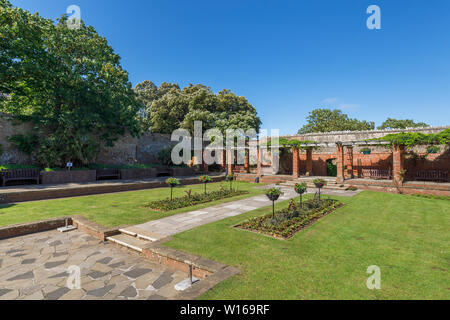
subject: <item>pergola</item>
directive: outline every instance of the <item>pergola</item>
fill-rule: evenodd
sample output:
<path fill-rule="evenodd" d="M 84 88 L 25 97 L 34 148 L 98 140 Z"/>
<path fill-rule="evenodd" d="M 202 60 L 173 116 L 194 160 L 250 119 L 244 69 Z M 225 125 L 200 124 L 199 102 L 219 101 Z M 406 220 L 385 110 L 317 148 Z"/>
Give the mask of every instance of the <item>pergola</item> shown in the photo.
<path fill-rule="evenodd" d="M 368 141 L 365 140 L 361 141 L 332 142 L 312 143 L 301 144 L 301 149 L 306 149 L 306 176 L 313 176 L 313 149 L 321 147 L 336 148 L 337 168 L 337 182 L 342 183 L 347 178 L 353 178 L 353 151 L 354 147 L 369 146 L 376 146 L 389 145 L 388 141 Z M 402 173 L 404 169 L 404 153 L 405 147 L 393 145 L 392 149 L 393 155 L 392 174 L 394 182 L 402 182 Z M 234 164 L 233 153 L 236 150 L 245 150 L 244 172 L 250 173 L 250 168 L 249 151 L 251 147 L 248 146 L 244 147 L 234 147 L 227 150 L 228 155 L 226 160 L 228 172 L 232 172 Z M 291 148 L 293 153 L 292 162 L 293 171 L 292 175 L 297 179 L 300 175 L 300 148 L 289 145 L 279 145 L 271 148 Z M 257 176 L 261 177 L 261 149 L 258 145 L 257 150 Z M 225 152 L 223 154 L 225 161 Z"/>
<path fill-rule="evenodd" d="M 372 141 L 361 140 L 361 141 L 329 142 L 307 143 L 301 145 L 301 149 L 306 149 L 306 176 L 313 176 L 313 149 L 322 147 L 331 148 L 336 148 L 337 168 L 337 182 L 342 183 L 347 178 L 353 178 L 353 153 L 354 147 L 369 146 L 378 146 L 389 145 L 389 142 L 376 140 Z M 233 173 L 235 163 L 234 151 L 245 150 L 244 161 L 244 173 L 250 173 L 250 149 L 255 148 L 247 145 L 221 149 L 222 162 L 221 164 L 223 169 Z M 393 156 L 392 171 L 392 175 L 394 182 L 401 182 L 403 180 L 402 173 L 404 169 L 404 155 L 405 147 L 393 145 L 392 150 Z M 267 148 L 267 149 L 276 148 L 291 148 L 293 156 L 292 159 L 293 177 L 296 178 L 300 177 L 300 148 L 289 145 L 280 145 Z M 261 147 L 257 144 L 257 166 L 256 175 L 259 177 L 263 176 L 261 170 L 262 166 Z M 208 171 L 208 165 L 203 162 L 203 169 Z"/>

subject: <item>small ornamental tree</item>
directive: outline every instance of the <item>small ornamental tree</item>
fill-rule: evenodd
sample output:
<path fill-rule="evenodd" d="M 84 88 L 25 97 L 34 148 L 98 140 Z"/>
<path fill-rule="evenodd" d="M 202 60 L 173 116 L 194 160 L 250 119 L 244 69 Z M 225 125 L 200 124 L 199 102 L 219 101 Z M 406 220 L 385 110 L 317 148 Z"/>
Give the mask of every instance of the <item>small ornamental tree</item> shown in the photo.
<path fill-rule="evenodd" d="M 281 194 L 282 193 L 280 189 L 274 188 L 270 188 L 272 189 L 268 189 L 265 193 L 268 198 L 272 201 L 272 205 L 273 211 L 272 220 L 276 219 L 275 218 L 275 214 L 274 205 L 275 201 L 277 201 Z"/>
<path fill-rule="evenodd" d="M 295 184 L 294 189 L 296 193 L 300 195 L 300 208 L 302 208 L 302 196 L 307 190 L 307 184 L 303 182 L 304 183 L 299 183 Z"/>
<path fill-rule="evenodd" d="M 206 193 L 206 184 L 210 182 L 211 182 L 211 177 L 207 175 L 204 175 L 199 178 L 200 183 L 201 182 L 204 183 L 204 193 L 206 196 L 207 191 Z"/>
<path fill-rule="evenodd" d="M 232 182 L 235 178 L 235 176 L 232 172 L 231 174 L 227 174 L 226 177 L 226 181 L 230 182 L 230 191 L 231 193 L 233 189 L 232 188 Z"/>
<path fill-rule="evenodd" d="M 179 185 L 180 183 L 178 179 L 176 178 L 169 178 L 166 180 L 166 184 L 169 185 L 171 192 L 170 199 L 172 202 L 173 198 L 173 188 Z"/>
<path fill-rule="evenodd" d="M 313 180 L 313 182 L 315 185 L 319 190 L 319 202 L 320 200 L 321 192 L 321 188 L 322 188 L 328 183 L 323 179 L 317 179 Z"/>

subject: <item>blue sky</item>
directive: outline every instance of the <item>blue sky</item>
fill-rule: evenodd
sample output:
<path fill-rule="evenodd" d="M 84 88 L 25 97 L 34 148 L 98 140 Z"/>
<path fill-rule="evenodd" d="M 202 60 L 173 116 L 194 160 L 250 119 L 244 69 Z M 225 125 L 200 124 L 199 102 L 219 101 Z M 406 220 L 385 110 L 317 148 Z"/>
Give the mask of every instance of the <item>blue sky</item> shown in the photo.
<path fill-rule="evenodd" d="M 295 133 L 304 124 L 307 113 L 316 107 L 338 107 L 353 117 L 374 121 L 378 125 L 388 117 L 413 119 L 435 125 L 449 125 L 450 107 L 450 0 L 399 0 L 391 1 L 369 0 L 299 0 L 295 1 L 233 0 L 222 1 L 208 0 L 137 1 L 89 0 L 13 0 L 12 4 L 54 19 L 66 12 L 68 6 L 74 4 L 80 7 L 83 20 L 96 28 L 99 33 L 107 38 L 117 53 L 121 55 L 124 68 L 128 71 L 133 85 L 147 79 L 159 84 L 164 81 L 177 83 L 184 86 L 190 83 L 202 83 L 217 91 L 226 88 L 246 97 L 256 107 L 263 122 L 263 128 L 278 128 L 282 134 Z M 381 30 L 370 30 L 366 27 L 367 7 L 374 4 L 381 8 Z"/>

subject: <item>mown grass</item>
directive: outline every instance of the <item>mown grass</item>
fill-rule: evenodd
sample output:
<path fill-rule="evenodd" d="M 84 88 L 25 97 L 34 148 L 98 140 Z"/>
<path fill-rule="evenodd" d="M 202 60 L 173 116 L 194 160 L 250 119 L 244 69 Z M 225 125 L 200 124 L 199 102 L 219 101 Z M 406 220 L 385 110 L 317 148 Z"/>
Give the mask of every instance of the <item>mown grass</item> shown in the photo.
<path fill-rule="evenodd" d="M 170 197 L 170 188 L 160 188 L 137 191 L 79 197 L 11 204 L 0 205 L 0 226 L 5 226 L 15 224 L 42 220 L 57 217 L 75 215 L 82 215 L 90 220 L 105 226 L 114 227 L 126 224 L 132 225 L 165 217 L 187 211 L 191 211 L 221 203 L 242 199 L 263 193 L 263 190 L 256 188 L 258 185 L 245 182 L 234 182 L 233 187 L 239 190 L 245 190 L 250 193 L 236 196 L 194 206 L 166 212 L 153 211 L 145 206 L 152 201 Z M 186 191 L 192 188 L 192 193 L 204 193 L 204 184 L 175 187 L 173 193 L 174 197 L 184 196 Z M 207 185 L 207 190 L 219 190 L 222 185 L 225 188 L 229 188 L 229 184 L 225 182 L 213 183 Z"/>
<path fill-rule="evenodd" d="M 450 299 L 450 231 L 450 205 L 448 201 L 366 191 L 352 198 L 332 197 L 344 202 L 345 206 L 298 233 L 290 240 L 280 240 L 238 229 L 232 227 L 248 218 L 268 214 L 272 208 L 263 208 L 238 216 L 196 228 L 177 235 L 166 245 L 241 268 L 242 274 L 225 281 L 203 295 L 200 299 Z M 371 264 L 381 267 L 381 290 L 370 290 L 366 287 L 367 269 Z M 287 202 L 277 204 L 278 208 L 285 207 Z"/>

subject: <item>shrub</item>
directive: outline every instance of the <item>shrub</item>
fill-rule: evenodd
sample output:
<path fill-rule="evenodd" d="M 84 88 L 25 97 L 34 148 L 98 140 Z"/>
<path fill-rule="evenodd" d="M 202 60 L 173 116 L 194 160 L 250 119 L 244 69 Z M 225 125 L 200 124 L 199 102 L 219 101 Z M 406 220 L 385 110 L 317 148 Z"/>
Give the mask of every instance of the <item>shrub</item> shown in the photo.
<path fill-rule="evenodd" d="M 326 180 L 318 178 L 316 179 L 314 179 L 313 182 L 319 189 L 326 185 L 327 185 L 327 184 Z"/>
<path fill-rule="evenodd" d="M 230 192 L 232 189 L 232 181 L 235 180 L 235 175 L 232 173 L 228 174 L 226 176 L 226 181 L 230 182 Z"/>
<path fill-rule="evenodd" d="M 202 175 L 204 176 L 200 176 L 199 179 L 200 182 L 205 183 L 211 182 L 211 180 L 212 180 L 210 176 L 206 175 Z"/>
<path fill-rule="evenodd" d="M 159 151 L 157 155 L 158 162 L 162 165 L 169 166 L 172 164 L 172 160 L 171 156 L 172 152 L 172 148 L 170 147 L 168 148 L 166 148 Z"/>
<path fill-rule="evenodd" d="M 166 184 L 170 186 L 171 187 L 175 187 L 180 184 L 180 183 L 179 179 L 175 178 L 169 178 L 166 180 Z"/>
<path fill-rule="evenodd" d="M 204 192 L 205 196 L 207 194 L 206 185 L 208 183 L 212 181 L 211 177 L 207 175 L 202 175 L 204 176 L 200 176 L 199 179 L 200 182 L 204 183 Z"/>
<path fill-rule="evenodd" d="M 304 183 L 296 183 L 294 187 L 295 192 L 299 194 L 302 194 L 306 192 L 307 190 L 307 184 L 303 182 Z"/>
<path fill-rule="evenodd" d="M 147 206 L 152 209 L 165 212 L 182 208 L 193 206 L 200 204 L 240 195 L 247 194 L 247 191 L 237 191 L 221 190 L 213 191 L 206 194 L 193 194 L 173 199 L 172 201 L 168 201 L 169 199 L 158 200 L 150 202 Z"/>
<path fill-rule="evenodd" d="M 170 192 L 171 190 L 170 197 L 170 201 L 174 200 L 173 199 L 173 188 L 180 184 L 180 181 L 176 178 L 168 178 L 166 181 L 166 185 L 167 183 L 170 187 Z"/>
<path fill-rule="evenodd" d="M 281 194 L 282 193 L 280 189 L 276 188 L 272 188 L 267 190 L 266 190 L 265 194 L 269 197 L 277 197 L 278 195 L 278 198 Z"/>

